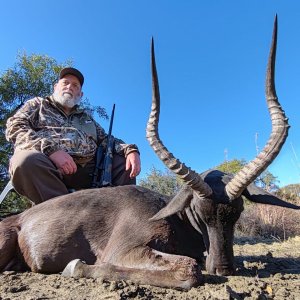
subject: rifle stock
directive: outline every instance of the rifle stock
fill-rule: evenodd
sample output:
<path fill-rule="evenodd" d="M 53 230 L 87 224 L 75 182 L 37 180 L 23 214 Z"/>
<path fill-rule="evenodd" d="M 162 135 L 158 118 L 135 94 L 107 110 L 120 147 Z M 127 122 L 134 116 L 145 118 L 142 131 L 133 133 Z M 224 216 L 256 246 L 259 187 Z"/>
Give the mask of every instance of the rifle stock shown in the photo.
<path fill-rule="evenodd" d="M 107 148 L 105 155 L 103 165 L 103 170 L 102 175 L 100 180 L 101 186 L 105 187 L 106 186 L 112 186 L 112 165 L 113 157 L 114 141 L 114 137 L 112 136 L 108 137 Z"/>
<path fill-rule="evenodd" d="M 99 176 L 100 173 L 101 175 L 103 168 L 103 148 L 100 144 L 97 149 L 96 155 L 95 170 L 94 168 L 93 178 L 91 186 L 93 188 L 97 188 L 99 184 L 98 178 Z"/>
<path fill-rule="evenodd" d="M 93 178 L 92 185 L 93 188 L 100 187 L 112 186 L 112 166 L 114 146 L 115 140 L 111 133 L 112 133 L 112 129 L 114 116 L 115 105 L 114 103 L 111 116 L 109 129 L 107 137 L 107 143 L 105 149 L 99 144 L 97 151 L 95 169 L 93 174 Z"/>

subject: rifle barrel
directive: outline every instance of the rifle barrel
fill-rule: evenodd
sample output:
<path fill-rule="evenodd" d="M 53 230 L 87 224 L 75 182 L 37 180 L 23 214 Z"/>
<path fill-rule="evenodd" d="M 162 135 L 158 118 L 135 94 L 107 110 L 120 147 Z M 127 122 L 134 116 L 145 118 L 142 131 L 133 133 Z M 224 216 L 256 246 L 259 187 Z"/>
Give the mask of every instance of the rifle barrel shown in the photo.
<path fill-rule="evenodd" d="M 112 129 L 114 117 L 115 105 L 114 103 L 113 106 L 113 107 L 110 120 L 110 124 L 108 134 L 108 136 L 111 136 Z"/>

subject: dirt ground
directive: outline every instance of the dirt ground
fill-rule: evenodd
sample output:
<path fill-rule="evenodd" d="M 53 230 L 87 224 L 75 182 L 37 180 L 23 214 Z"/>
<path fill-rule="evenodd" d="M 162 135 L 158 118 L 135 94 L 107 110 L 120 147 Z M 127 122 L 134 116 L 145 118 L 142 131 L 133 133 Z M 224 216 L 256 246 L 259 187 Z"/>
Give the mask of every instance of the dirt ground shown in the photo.
<path fill-rule="evenodd" d="M 300 236 L 281 242 L 270 240 L 263 240 L 259 241 L 243 238 L 236 239 L 234 249 L 236 258 L 237 276 L 221 277 L 208 275 L 203 271 L 205 283 L 186 292 L 169 289 L 138 285 L 128 282 L 103 282 L 98 279 L 79 279 L 65 278 L 59 275 L 48 275 L 29 273 L 5 272 L 0 275 L 0 300 L 17 299 L 23 300 L 52 299 L 82 300 L 87 299 L 180 299 L 215 299 L 219 300 L 244 299 L 269 299 L 300 300 Z"/>

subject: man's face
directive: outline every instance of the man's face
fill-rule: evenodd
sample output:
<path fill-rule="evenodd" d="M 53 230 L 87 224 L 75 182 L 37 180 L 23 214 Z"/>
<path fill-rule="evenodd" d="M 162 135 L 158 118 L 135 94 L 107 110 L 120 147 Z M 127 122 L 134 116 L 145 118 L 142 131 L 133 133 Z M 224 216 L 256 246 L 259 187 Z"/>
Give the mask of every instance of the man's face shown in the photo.
<path fill-rule="evenodd" d="M 55 100 L 60 103 L 63 107 L 71 108 L 73 107 L 80 102 L 81 98 L 83 94 L 81 90 L 81 86 L 79 81 L 77 77 L 73 75 L 69 74 L 67 74 L 54 85 L 54 91 L 53 95 Z"/>

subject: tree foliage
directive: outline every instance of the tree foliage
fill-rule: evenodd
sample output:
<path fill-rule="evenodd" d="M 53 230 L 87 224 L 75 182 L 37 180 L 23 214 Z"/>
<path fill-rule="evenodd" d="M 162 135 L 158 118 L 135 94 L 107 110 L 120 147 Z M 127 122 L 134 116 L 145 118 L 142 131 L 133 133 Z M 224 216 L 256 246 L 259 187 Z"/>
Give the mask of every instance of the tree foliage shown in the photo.
<path fill-rule="evenodd" d="M 53 85 L 57 79 L 60 69 L 67 65 L 71 65 L 72 61 L 66 61 L 65 63 L 59 64 L 56 60 L 45 55 L 40 55 L 34 54 L 30 55 L 19 53 L 17 57 L 17 61 L 13 67 L 8 69 L 4 72 L 2 74 L 0 78 L 0 92 L 1 114 L 1 122 L 5 122 L 7 118 L 23 105 L 25 101 L 36 96 L 44 97 L 52 93 Z"/>
<path fill-rule="evenodd" d="M 139 184 L 150 189 L 165 195 L 172 195 L 176 194 L 183 184 L 177 176 L 167 169 L 163 172 L 159 170 L 154 167 L 152 168 L 145 178 L 140 180 Z M 278 182 L 277 177 L 267 170 L 266 170 L 255 180 L 255 184 L 270 192 L 276 192 L 279 188 L 277 184 Z M 223 172 L 228 173 L 235 174 L 241 170 L 247 163 L 244 159 L 234 159 L 230 161 L 225 161 L 214 168 Z"/>
<path fill-rule="evenodd" d="M 267 170 L 265 170 L 255 181 L 256 185 L 259 186 L 265 190 L 269 192 L 275 192 L 279 189 L 279 185 L 278 187 L 279 180 L 277 178 L 277 176 L 275 176 L 270 172 Z"/>
<path fill-rule="evenodd" d="M 5 201 L 1 202 L 0 213 L 0 221 L 2 216 L 8 215 L 12 213 L 16 213 L 21 212 L 28 208 L 32 207 L 33 203 L 24 197 L 22 197 L 15 192 L 16 191 L 12 191 L 6 196 Z"/>
<path fill-rule="evenodd" d="M 242 167 L 246 165 L 247 162 L 245 160 L 241 159 L 242 160 L 234 159 L 233 160 L 227 161 L 227 160 L 222 163 L 214 168 L 218 170 L 219 170 L 225 173 L 228 173 L 235 174 L 242 169 Z"/>
<path fill-rule="evenodd" d="M 151 172 L 147 174 L 146 178 L 142 179 L 139 181 L 139 185 L 160 193 L 164 195 L 171 196 L 175 194 L 179 191 L 183 184 L 179 178 L 173 173 L 167 169 L 163 171 L 159 170 L 154 167 L 152 167 L 150 171 Z"/>
<path fill-rule="evenodd" d="M 266 170 L 263 173 L 254 180 L 255 184 L 269 192 L 274 192 L 278 190 L 279 188 L 278 184 L 279 182 L 276 176 L 273 175 L 270 171 Z M 242 160 L 234 159 L 230 161 L 226 161 L 215 167 L 217 169 L 226 173 L 236 174 L 238 172 L 248 163 L 244 160 Z"/>

